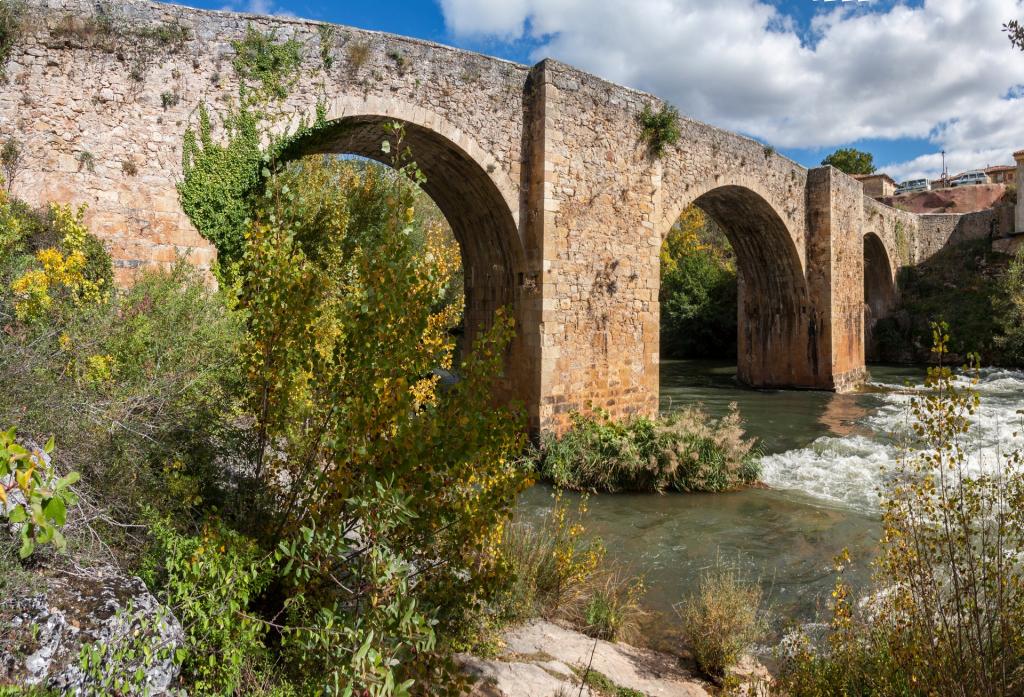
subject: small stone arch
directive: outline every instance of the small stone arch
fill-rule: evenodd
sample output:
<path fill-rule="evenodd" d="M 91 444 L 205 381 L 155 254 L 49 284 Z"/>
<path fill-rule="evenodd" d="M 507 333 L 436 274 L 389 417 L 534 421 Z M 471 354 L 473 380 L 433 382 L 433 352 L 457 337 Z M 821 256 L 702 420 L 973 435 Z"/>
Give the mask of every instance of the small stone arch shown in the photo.
<path fill-rule="evenodd" d="M 748 185 L 734 183 L 710 184 L 704 187 L 692 187 L 684 204 L 663 228 L 667 232 L 686 206 L 696 205 L 715 220 L 725 232 L 736 253 L 739 279 L 738 300 L 738 376 L 741 382 L 754 387 L 814 387 L 821 366 L 817 353 L 817 322 L 812 311 L 804 271 L 802 251 L 780 213 L 755 183 Z"/>
<path fill-rule="evenodd" d="M 897 303 L 898 296 L 893 263 L 884 243 L 879 235 L 873 232 L 866 232 L 863 237 L 864 269 L 864 312 L 865 352 L 868 360 L 874 359 L 877 354 L 873 334 L 875 326 L 878 321 L 888 316 Z"/>

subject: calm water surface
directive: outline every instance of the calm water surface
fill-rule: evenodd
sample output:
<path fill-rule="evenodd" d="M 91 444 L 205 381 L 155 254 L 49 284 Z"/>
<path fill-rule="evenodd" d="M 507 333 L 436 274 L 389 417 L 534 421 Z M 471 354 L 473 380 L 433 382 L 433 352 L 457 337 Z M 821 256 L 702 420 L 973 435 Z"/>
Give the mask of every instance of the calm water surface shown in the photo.
<path fill-rule="evenodd" d="M 656 644 L 673 639 L 672 606 L 696 586 L 702 571 L 714 565 L 718 558 L 743 565 L 751 578 L 760 579 L 779 628 L 794 621 L 811 622 L 825 605 L 835 579 L 831 559 L 846 547 L 858 563 L 846 578 L 856 584 L 865 582 L 879 533 L 876 491 L 879 484 L 879 467 L 894 455 L 887 436 L 905 424 L 906 403 L 923 380 L 925 370 L 874 366 L 870 391 L 846 396 L 820 392 L 756 391 L 741 389 L 735 381 L 735 365 L 704 361 L 664 362 L 661 374 L 661 407 L 665 411 L 700 402 L 712 416 L 725 415 L 731 402 L 738 403 L 748 434 L 757 437 L 765 454 L 763 479 L 772 488 L 717 495 L 620 495 L 591 497 L 588 529 L 603 539 L 611 557 L 625 562 L 644 575 L 650 589 L 645 600 L 653 615 L 647 637 Z M 1015 423 L 1013 413 L 1024 405 L 1024 372 L 988 370 L 983 373 L 981 420 L 990 425 Z M 524 494 L 520 513 L 526 517 L 538 516 L 551 505 L 551 489 L 539 485 Z M 1008 435 L 999 425 L 993 437 Z"/>

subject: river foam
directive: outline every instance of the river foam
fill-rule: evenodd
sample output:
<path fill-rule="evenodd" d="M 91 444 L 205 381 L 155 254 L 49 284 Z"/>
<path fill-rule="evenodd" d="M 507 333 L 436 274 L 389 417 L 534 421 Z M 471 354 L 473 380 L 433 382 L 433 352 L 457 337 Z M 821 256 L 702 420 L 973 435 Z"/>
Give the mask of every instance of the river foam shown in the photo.
<path fill-rule="evenodd" d="M 924 389 L 923 385 L 901 385 L 873 383 L 878 390 L 877 408 L 858 422 L 859 431 L 856 435 L 820 437 L 806 447 L 766 456 L 763 460 L 763 481 L 775 489 L 799 491 L 811 495 L 825 505 L 850 508 L 867 513 L 878 511 L 878 489 L 884 485 L 884 469 L 896 460 L 899 451 L 892 443 L 910 426 L 909 408 L 912 397 Z M 1002 369 L 982 369 L 976 387 L 982 402 L 972 418 L 971 444 L 968 468 L 976 472 L 990 468 L 997 460 L 999 448 L 1024 447 L 1024 372 Z M 957 377 L 958 386 L 965 387 L 971 383 L 967 377 Z"/>

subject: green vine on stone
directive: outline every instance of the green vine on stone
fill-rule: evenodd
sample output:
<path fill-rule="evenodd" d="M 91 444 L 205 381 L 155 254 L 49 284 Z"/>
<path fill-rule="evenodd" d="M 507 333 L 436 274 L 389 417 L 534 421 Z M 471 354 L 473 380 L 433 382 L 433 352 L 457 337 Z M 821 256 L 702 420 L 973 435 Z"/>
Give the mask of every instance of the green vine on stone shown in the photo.
<path fill-rule="evenodd" d="M 231 43 L 237 53 L 232 63 L 239 81 L 240 105 L 223 119 L 223 137 L 215 140 L 210 112 L 201 104 L 198 111 L 198 130 L 189 127 L 184 136 L 182 160 L 184 177 L 178 188 L 183 209 L 202 236 L 216 246 L 222 272 L 241 257 L 253 198 L 260 190 L 264 181 L 280 162 L 292 156 L 298 143 L 313 138 L 326 122 L 326 103 L 322 98 L 317 105 L 316 120 L 311 124 L 304 121 L 289 132 L 274 134 L 273 127 L 276 121 L 271 105 L 285 101 L 302 74 L 302 45 L 294 39 L 279 41 L 273 32 L 261 33 L 249 25 L 244 39 Z M 333 32 L 323 31 L 320 36 L 322 50 L 333 45 Z M 322 68 L 325 72 L 331 61 L 323 60 L 328 51 L 321 54 Z"/>
<path fill-rule="evenodd" d="M 301 44 L 293 38 L 282 42 L 277 40 L 276 31 L 262 33 L 250 25 L 243 40 L 230 42 L 236 54 L 232 64 L 240 82 L 240 90 L 243 102 L 249 105 L 267 101 L 284 101 L 298 80 L 302 63 Z"/>
<path fill-rule="evenodd" d="M 200 233 L 217 247 L 222 263 L 237 259 L 241 254 L 245 224 L 249 215 L 248 197 L 260 181 L 260 166 L 263 158 L 258 120 L 251 112 L 241 109 L 225 118 L 226 143 L 220 144 L 213 140 L 211 119 L 204 104 L 199 106 L 199 133 L 190 128 L 185 132 L 183 148 L 183 163 L 184 178 L 178 188 L 183 209 Z"/>
<path fill-rule="evenodd" d="M 0 79 L 5 78 L 5 66 L 11 55 L 13 48 L 22 37 L 24 12 L 24 3 L 20 0 L 0 0 Z"/>
<path fill-rule="evenodd" d="M 649 154 L 654 157 L 661 157 L 664 153 L 666 147 L 677 143 L 682 135 L 679 123 L 680 116 L 678 110 L 672 105 L 663 105 L 659 111 L 655 112 L 650 105 L 645 105 L 643 110 L 638 117 L 638 121 L 641 127 L 641 138 L 647 145 Z"/>
<path fill-rule="evenodd" d="M 336 27 L 332 25 L 323 24 L 318 26 L 318 30 L 320 43 L 319 48 L 322 68 L 324 72 L 329 72 L 333 67 L 335 63 L 333 52 L 336 40 Z"/>
<path fill-rule="evenodd" d="M 902 257 L 899 261 L 904 264 L 910 263 L 910 241 L 903 221 L 897 220 L 895 224 L 894 233 L 897 251 Z"/>

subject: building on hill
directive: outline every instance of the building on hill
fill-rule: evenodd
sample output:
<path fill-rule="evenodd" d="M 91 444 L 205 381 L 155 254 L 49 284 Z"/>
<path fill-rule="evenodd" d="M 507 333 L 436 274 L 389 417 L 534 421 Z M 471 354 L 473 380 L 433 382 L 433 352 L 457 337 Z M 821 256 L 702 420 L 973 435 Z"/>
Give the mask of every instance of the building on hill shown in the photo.
<path fill-rule="evenodd" d="M 855 175 L 855 178 L 862 183 L 865 195 L 877 199 L 882 197 L 894 195 L 897 185 L 895 181 L 888 175 L 884 173 L 877 173 L 866 175 Z"/>
<path fill-rule="evenodd" d="M 1015 183 L 1017 167 L 1013 165 L 999 165 L 997 166 L 987 167 L 984 171 L 989 177 L 993 184 L 1002 184 L 1007 185 Z"/>

